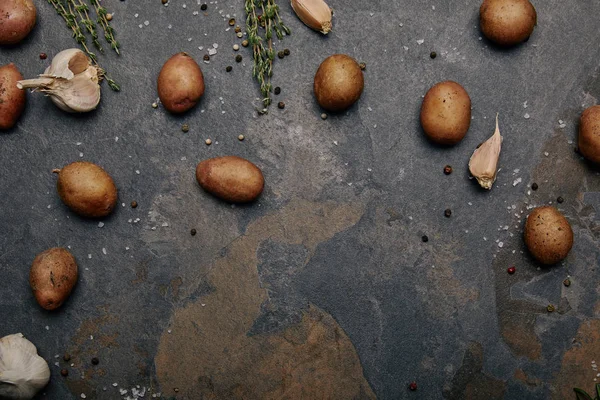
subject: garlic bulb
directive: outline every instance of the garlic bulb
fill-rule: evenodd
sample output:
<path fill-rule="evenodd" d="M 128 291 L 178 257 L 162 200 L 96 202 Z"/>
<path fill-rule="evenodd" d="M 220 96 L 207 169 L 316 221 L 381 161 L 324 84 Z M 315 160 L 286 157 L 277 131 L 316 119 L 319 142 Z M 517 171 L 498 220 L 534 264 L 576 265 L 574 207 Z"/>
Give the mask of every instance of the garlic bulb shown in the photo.
<path fill-rule="evenodd" d="M 498 161 L 501 149 L 501 146 L 503 139 L 500 133 L 498 123 L 498 113 L 496 119 L 496 128 L 494 134 L 485 142 L 476 149 L 471 157 L 469 164 L 469 169 L 471 173 L 477 180 L 480 185 L 484 188 L 490 190 L 496 179 Z"/>
<path fill-rule="evenodd" d="M 57 54 L 53 59 L 51 64 L 39 78 L 19 81 L 16 86 L 21 89 L 31 88 L 35 91 L 39 91 L 51 97 L 52 101 L 61 109 L 68 112 L 87 112 L 95 109 L 100 102 L 100 94 L 99 77 L 101 73 L 98 67 L 94 66 L 88 56 L 82 51 L 78 49 L 67 49 Z"/>
<path fill-rule="evenodd" d="M 325 34 L 331 31 L 332 27 L 332 11 L 326 3 L 322 0 L 291 0 L 291 5 L 294 11 L 302 22 L 311 28 Z"/>
<path fill-rule="evenodd" d="M 27 400 L 32 399 L 39 390 L 46 386 L 50 377 L 50 370 L 45 360 L 37 355 L 37 349 L 29 340 L 25 339 L 21 333 L 6 336 L 0 339 L 0 398 L 6 398 L 12 400 Z"/>

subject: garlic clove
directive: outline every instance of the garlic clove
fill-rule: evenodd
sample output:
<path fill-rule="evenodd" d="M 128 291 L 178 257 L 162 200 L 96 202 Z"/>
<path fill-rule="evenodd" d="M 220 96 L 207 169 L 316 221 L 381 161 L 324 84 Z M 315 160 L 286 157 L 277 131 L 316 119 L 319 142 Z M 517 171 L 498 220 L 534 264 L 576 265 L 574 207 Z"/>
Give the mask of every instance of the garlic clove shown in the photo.
<path fill-rule="evenodd" d="M 496 179 L 497 171 L 497 166 L 502 144 L 503 138 L 500 133 L 498 123 L 498 113 L 496 119 L 496 128 L 493 135 L 476 149 L 470 159 L 469 164 L 469 169 L 471 173 L 477 180 L 480 185 L 484 188 L 490 190 Z"/>
<path fill-rule="evenodd" d="M 302 22 L 311 28 L 325 34 L 331 31 L 332 27 L 332 11 L 328 5 L 322 0 L 291 0 L 291 5 L 294 11 Z"/>
<path fill-rule="evenodd" d="M 83 72 L 91 65 L 91 61 L 85 53 L 78 49 L 74 48 L 61 51 L 52 60 L 51 65 L 47 68 L 42 76 L 68 79 L 72 79 L 74 76 Z"/>
<path fill-rule="evenodd" d="M 6 336 L 0 339 L 0 398 L 14 400 L 28 400 L 33 398 L 38 391 L 44 387 L 48 383 L 50 376 L 50 371 L 48 365 L 44 359 L 38 355 L 35 345 L 25 338 L 20 333 Z"/>
<path fill-rule="evenodd" d="M 52 101 L 61 109 L 68 112 L 89 112 L 98 106 L 101 94 L 99 83 L 101 70 L 92 63 L 88 56 L 79 49 L 68 49 L 57 54 L 52 63 L 40 77 L 41 78 L 19 81 L 16 86 L 22 89 L 30 88 L 34 91 L 39 91 L 51 97 Z"/>

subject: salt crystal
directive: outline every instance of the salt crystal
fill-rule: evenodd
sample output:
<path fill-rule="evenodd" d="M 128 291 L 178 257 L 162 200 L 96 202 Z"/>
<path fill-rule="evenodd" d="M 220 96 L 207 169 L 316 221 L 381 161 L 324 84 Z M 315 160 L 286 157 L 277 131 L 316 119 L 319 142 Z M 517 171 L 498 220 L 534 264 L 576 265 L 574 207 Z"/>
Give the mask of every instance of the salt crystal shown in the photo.
<path fill-rule="evenodd" d="M 140 173 L 140 171 L 139 170 L 135 170 L 135 173 L 139 175 Z"/>
<path fill-rule="evenodd" d="M 139 28 L 143 28 L 143 25 L 141 24 L 139 24 Z"/>
<path fill-rule="evenodd" d="M 139 14 L 136 13 L 134 16 L 136 18 L 138 18 Z"/>
<path fill-rule="evenodd" d="M 503 242 L 499 242 L 498 245 L 498 247 L 502 248 L 504 245 L 504 243 Z"/>
<path fill-rule="evenodd" d="M 417 40 L 417 43 L 420 45 L 424 43 L 424 39 L 421 39 Z"/>
<path fill-rule="evenodd" d="M 50 329 L 49 326 L 45 326 L 45 329 L 48 330 Z"/>
<path fill-rule="evenodd" d="M 213 55 L 217 54 L 217 50 L 213 48 L 212 48 L 208 50 L 208 54 L 212 56 Z"/>
<path fill-rule="evenodd" d="M 117 387 L 119 385 L 117 383 L 113 383 L 112 385 L 113 387 Z"/>
<path fill-rule="evenodd" d="M 92 258 L 92 254 L 88 254 L 88 259 L 91 259 Z"/>
<path fill-rule="evenodd" d="M 218 44 L 217 43 L 213 43 L 213 45 L 212 45 L 214 49 L 217 49 L 218 48 Z"/>
<path fill-rule="evenodd" d="M 81 158 L 85 155 L 81 152 L 79 154 L 80 159 Z"/>
<path fill-rule="evenodd" d="M 549 155 L 549 153 L 548 152 L 544 152 L 544 154 L 547 158 Z"/>
<path fill-rule="evenodd" d="M 119 138 L 117 137 L 115 137 L 115 142 L 118 142 Z"/>
<path fill-rule="evenodd" d="M 187 42 L 191 42 L 192 40 L 192 39 L 190 36 L 187 40 L 189 41 Z"/>
<path fill-rule="evenodd" d="M 147 20 L 145 22 L 144 20 L 144 25 L 147 26 L 151 23 Z"/>
<path fill-rule="evenodd" d="M 184 4 L 183 3 L 182 8 L 186 9 L 184 8 L 187 8 L 187 6 L 188 5 Z"/>
<path fill-rule="evenodd" d="M 85 397 L 87 396 L 83 393 L 81 393 L 80 397 L 83 399 L 87 398 Z"/>
<path fill-rule="evenodd" d="M 487 241 L 487 238 L 485 237 L 482 238 L 484 239 L 482 240 Z"/>
<path fill-rule="evenodd" d="M 525 101 L 523 104 L 523 108 L 527 108 L 528 106 L 528 101 Z"/>
<path fill-rule="evenodd" d="M 130 248 L 129 247 L 125 247 L 125 250 L 129 250 Z"/>
<path fill-rule="evenodd" d="M 524 116 L 525 119 L 529 119 L 530 117 L 530 116 L 527 112 Z"/>
<path fill-rule="evenodd" d="M 518 184 L 522 182 L 522 178 L 517 178 L 513 183 L 513 187 L 518 185 Z"/>
<path fill-rule="evenodd" d="M 103 222 L 99 222 L 98 225 L 99 228 L 101 228 L 105 225 L 104 224 Z"/>
<path fill-rule="evenodd" d="M 337 141 L 333 141 L 334 145 L 338 146 L 338 142 Z"/>
<path fill-rule="evenodd" d="M 172 25 L 170 23 L 168 26 L 168 29 L 172 29 Z"/>
<path fill-rule="evenodd" d="M 163 224 L 162 222 L 162 227 L 167 227 L 170 225 L 166 222 L 164 222 Z"/>
<path fill-rule="evenodd" d="M 403 46 L 403 47 L 406 52 L 409 48 L 407 46 Z"/>
<path fill-rule="evenodd" d="M 156 230 L 156 227 L 153 227 L 150 229 L 155 230 Z"/>
<path fill-rule="evenodd" d="M 105 256 L 107 253 L 106 249 L 104 248 L 102 248 L 102 251 Z"/>

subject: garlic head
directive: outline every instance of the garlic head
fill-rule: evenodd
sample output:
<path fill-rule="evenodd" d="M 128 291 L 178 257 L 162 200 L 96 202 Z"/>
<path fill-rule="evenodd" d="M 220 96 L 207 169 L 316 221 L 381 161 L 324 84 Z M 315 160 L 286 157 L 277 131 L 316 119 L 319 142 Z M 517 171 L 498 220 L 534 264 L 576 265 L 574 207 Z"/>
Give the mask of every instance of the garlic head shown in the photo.
<path fill-rule="evenodd" d="M 312 29 L 319 31 L 324 34 L 326 34 L 332 30 L 332 11 L 328 5 L 322 0 L 291 0 L 291 4 L 292 8 L 302 22 Z"/>
<path fill-rule="evenodd" d="M 6 336 L 0 339 L 0 398 L 6 398 L 12 400 L 28 400 L 33 398 L 38 391 L 45 387 L 49 380 L 50 376 L 50 371 L 48 365 L 44 359 L 38 355 L 36 347 L 20 333 Z"/>
<path fill-rule="evenodd" d="M 100 88 L 99 83 L 101 71 L 95 66 L 84 52 L 78 49 L 67 49 L 57 54 L 53 59 L 51 64 L 39 78 L 19 81 L 16 86 L 21 89 L 30 88 L 34 91 L 39 91 L 49 96 L 56 106 L 67 112 L 87 112 L 95 109 L 100 101 Z"/>
<path fill-rule="evenodd" d="M 489 191 L 496 179 L 497 171 L 497 166 L 502 144 L 503 138 L 500 133 L 498 123 L 498 113 L 496 119 L 496 128 L 493 135 L 476 149 L 470 159 L 469 164 L 469 169 L 471 173 L 477 180 L 480 185 Z"/>

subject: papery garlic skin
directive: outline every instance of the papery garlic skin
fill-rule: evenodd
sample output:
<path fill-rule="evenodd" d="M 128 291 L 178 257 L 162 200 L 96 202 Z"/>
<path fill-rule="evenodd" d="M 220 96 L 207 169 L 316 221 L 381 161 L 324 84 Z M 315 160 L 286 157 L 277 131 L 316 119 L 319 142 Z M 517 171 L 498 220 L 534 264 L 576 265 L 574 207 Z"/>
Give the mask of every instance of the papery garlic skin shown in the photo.
<path fill-rule="evenodd" d="M 332 11 L 328 5 L 322 0 L 291 0 L 291 5 L 294 11 L 302 22 L 312 29 L 319 31 L 324 34 L 326 34 L 332 30 Z"/>
<path fill-rule="evenodd" d="M 93 111 L 98 105 L 101 97 L 99 82 L 100 71 L 98 67 L 94 66 L 88 56 L 79 49 L 68 49 L 56 54 L 51 64 L 39 78 L 20 81 L 16 85 L 21 89 L 30 88 L 34 91 L 39 91 L 49 96 L 58 107 L 67 112 L 77 113 Z"/>
<path fill-rule="evenodd" d="M 496 179 L 497 171 L 497 166 L 502 144 L 503 138 L 500 133 L 498 123 L 498 114 L 496 117 L 496 128 L 492 137 L 478 147 L 474 152 L 469 161 L 469 169 L 471 173 L 477 180 L 481 187 L 485 189 L 490 190 Z"/>
<path fill-rule="evenodd" d="M 14 400 L 28 400 L 33 398 L 38 391 L 45 387 L 49 380 L 50 376 L 50 371 L 47 363 L 42 357 L 38 356 L 36 347 L 20 333 L 6 336 L 0 339 L 0 398 Z"/>

